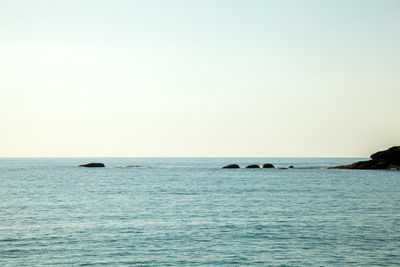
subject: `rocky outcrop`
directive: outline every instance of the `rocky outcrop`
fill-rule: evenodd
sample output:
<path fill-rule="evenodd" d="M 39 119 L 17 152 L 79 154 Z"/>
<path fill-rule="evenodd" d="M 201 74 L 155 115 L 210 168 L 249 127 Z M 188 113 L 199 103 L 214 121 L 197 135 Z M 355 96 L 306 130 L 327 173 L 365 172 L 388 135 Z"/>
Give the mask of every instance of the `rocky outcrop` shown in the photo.
<path fill-rule="evenodd" d="M 398 163 L 400 162 L 400 146 L 395 146 L 393 147 L 392 147 L 387 150 L 377 152 L 371 155 L 371 159 L 376 160 L 383 160 L 387 162 L 391 162 Z"/>
<path fill-rule="evenodd" d="M 386 150 L 377 152 L 371 155 L 371 160 L 365 161 L 356 162 L 351 164 L 332 167 L 328 169 L 383 169 L 400 170 L 400 146 L 395 146 Z"/>
<path fill-rule="evenodd" d="M 240 166 L 236 164 L 229 164 L 231 165 L 227 165 L 221 168 L 225 169 L 235 169 L 240 168 Z"/>
<path fill-rule="evenodd" d="M 264 163 L 266 164 L 263 164 L 262 168 L 275 168 L 274 165 L 273 165 L 269 163 Z"/>
<path fill-rule="evenodd" d="M 233 169 L 240 168 L 240 166 L 236 164 L 229 164 L 231 165 L 227 165 L 221 168 L 225 169 Z M 275 166 L 269 163 L 266 163 L 262 165 L 262 168 L 275 168 Z M 261 168 L 260 165 L 254 164 L 252 164 L 245 167 L 246 168 Z M 287 167 L 281 167 L 277 169 L 290 169 L 295 168 L 291 165 Z"/>
<path fill-rule="evenodd" d="M 106 166 L 102 163 L 89 163 L 87 164 L 79 165 L 79 167 L 104 167 Z"/>
<path fill-rule="evenodd" d="M 252 164 L 254 165 L 249 165 L 245 167 L 247 168 L 260 168 L 260 166 L 256 164 Z"/>

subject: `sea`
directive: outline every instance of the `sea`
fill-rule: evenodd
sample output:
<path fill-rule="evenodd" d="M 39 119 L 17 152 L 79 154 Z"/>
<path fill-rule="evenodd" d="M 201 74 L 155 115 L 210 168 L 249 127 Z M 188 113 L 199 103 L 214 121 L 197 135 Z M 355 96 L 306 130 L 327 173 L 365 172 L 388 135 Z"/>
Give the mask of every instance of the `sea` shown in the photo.
<path fill-rule="evenodd" d="M 400 266 L 400 171 L 380 170 L 334 170 L 326 167 L 350 163 L 363 159 L 347 158 L 1 158 L 0 163 L 0 266 Z M 237 163 L 242 167 L 252 164 L 273 163 L 276 169 L 220 169 L 225 165 Z M 105 164 L 106 168 L 81 168 L 77 165 L 98 161 Z M 293 164 L 293 169 L 280 169 Z M 126 168 L 127 164 L 141 167 Z"/>

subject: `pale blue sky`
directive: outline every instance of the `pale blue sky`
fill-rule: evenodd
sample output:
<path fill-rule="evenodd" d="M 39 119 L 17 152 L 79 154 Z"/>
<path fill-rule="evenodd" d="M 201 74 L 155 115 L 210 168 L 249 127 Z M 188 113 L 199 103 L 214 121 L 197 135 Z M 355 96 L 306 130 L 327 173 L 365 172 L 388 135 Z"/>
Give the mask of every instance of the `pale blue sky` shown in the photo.
<path fill-rule="evenodd" d="M 377 150 L 400 144 L 400 19 L 400 1 L 263 1 L 259 0 L 227 1 L 160 1 L 36 1 L 0 0 L 0 156 L 266 156 L 366 156 Z"/>

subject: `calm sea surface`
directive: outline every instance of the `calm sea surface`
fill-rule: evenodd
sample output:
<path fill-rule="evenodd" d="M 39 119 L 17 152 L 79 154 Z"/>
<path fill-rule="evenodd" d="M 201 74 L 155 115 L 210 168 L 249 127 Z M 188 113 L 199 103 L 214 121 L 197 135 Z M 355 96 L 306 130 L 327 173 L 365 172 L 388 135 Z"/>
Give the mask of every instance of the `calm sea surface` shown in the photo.
<path fill-rule="evenodd" d="M 38 159 L 0 159 L 0 266 L 53 266 L 57 265 L 76 266 L 98 265 L 183 266 L 232 266 L 236 265 L 279 266 L 400 266 L 400 171 L 329 170 L 325 167 L 352 162 L 360 159 L 220 158 L 42 158 Z M 278 167 L 294 165 L 295 169 L 221 169 L 225 164 L 237 163 L 241 165 L 271 163 Z M 108 168 L 78 168 L 77 165 L 91 162 L 104 162 Z M 132 164 L 142 165 L 142 168 L 120 168 Z"/>

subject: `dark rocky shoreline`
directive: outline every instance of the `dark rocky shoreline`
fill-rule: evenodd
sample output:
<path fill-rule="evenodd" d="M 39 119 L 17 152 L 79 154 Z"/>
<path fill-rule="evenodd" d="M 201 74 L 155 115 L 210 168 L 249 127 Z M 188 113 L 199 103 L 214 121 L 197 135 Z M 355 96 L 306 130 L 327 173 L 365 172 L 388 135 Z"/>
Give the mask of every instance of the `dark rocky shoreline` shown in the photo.
<path fill-rule="evenodd" d="M 358 169 L 381 170 L 400 170 L 400 146 L 394 146 L 386 150 L 380 151 L 375 153 L 370 156 L 371 160 L 365 161 L 361 161 L 345 165 L 338 166 L 327 168 L 330 169 Z"/>
<path fill-rule="evenodd" d="M 361 161 L 345 165 L 330 167 L 327 169 L 356 169 L 379 170 L 400 170 L 400 146 L 394 146 L 386 150 L 380 151 L 375 153 L 370 156 L 371 159 L 366 161 Z M 244 167 L 250 169 L 257 169 L 261 168 L 266 169 L 266 168 L 275 169 L 275 166 L 269 163 L 266 163 L 261 166 L 257 164 L 252 164 Z M 79 165 L 79 167 L 99 168 L 103 168 L 106 166 L 102 163 L 89 163 L 87 164 Z M 222 169 L 237 169 L 242 168 L 237 164 L 228 164 L 230 165 L 223 166 Z M 279 168 L 277 169 L 289 169 L 294 168 L 292 165 L 287 167 Z M 136 165 L 129 165 L 125 167 L 140 167 L 142 166 Z"/>

